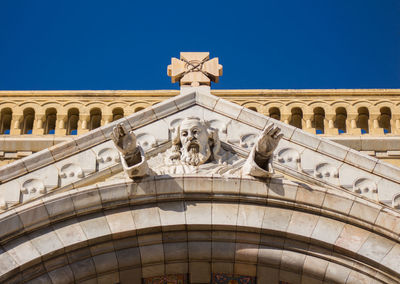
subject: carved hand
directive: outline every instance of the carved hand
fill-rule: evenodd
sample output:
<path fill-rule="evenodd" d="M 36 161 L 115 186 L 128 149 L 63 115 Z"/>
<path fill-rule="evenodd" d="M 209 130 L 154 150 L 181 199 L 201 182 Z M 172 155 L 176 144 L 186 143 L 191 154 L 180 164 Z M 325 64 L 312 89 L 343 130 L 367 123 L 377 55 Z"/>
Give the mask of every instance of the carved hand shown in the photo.
<path fill-rule="evenodd" d="M 264 158 L 271 157 L 271 156 L 273 152 L 276 148 L 280 140 L 283 136 L 283 135 L 284 134 L 280 133 L 280 128 L 271 124 L 267 126 L 267 127 L 261 134 L 256 144 L 256 153 L 258 154 Z"/>
<path fill-rule="evenodd" d="M 136 137 L 133 131 L 128 132 L 122 123 L 114 127 L 113 131 L 111 134 L 111 138 L 117 148 L 122 154 L 125 157 L 135 154 L 137 152 Z"/>

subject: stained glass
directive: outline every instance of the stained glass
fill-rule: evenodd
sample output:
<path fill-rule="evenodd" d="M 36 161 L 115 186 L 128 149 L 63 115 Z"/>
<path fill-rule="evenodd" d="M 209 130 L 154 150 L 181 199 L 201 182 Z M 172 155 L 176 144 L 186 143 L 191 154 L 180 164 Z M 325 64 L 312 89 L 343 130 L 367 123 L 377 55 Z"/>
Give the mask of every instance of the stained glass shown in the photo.
<path fill-rule="evenodd" d="M 187 280 L 186 275 L 182 274 L 178 274 L 174 275 L 168 275 L 160 276 L 145 278 L 143 281 L 144 284 L 187 284 Z"/>
<path fill-rule="evenodd" d="M 212 275 L 212 279 L 211 283 L 214 284 L 256 284 L 256 277 L 238 275 L 234 275 L 219 273 L 213 273 Z"/>

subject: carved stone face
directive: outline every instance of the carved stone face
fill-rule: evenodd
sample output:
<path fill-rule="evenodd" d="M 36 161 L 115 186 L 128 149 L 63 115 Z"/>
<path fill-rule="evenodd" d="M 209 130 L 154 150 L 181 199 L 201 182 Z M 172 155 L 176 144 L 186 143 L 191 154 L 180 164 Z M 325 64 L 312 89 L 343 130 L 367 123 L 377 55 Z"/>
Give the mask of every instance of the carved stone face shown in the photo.
<path fill-rule="evenodd" d="M 209 138 L 207 127 L 203 122 L 195 118 L 188 118 L 183 120 L 180 126 L 180 141 L 182 145 L 181 152 L 181 161 L 187 164 L 196 166 L 205 163 L 209 158 L 211 154 L 210 147 L 208 142 Z"/>

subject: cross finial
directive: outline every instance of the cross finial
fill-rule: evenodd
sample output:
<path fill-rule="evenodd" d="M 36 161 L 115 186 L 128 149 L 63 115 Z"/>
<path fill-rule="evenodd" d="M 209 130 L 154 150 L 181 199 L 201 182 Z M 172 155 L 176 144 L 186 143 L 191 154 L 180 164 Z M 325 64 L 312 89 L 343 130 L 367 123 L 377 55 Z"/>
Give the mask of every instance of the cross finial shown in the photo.
<path fill-rule="evenodd" d="M 171 65 L 168 65 L 167 73 L 171 78 L 172 83 L 179 82 L 181 86 L 190 86 L 194 87 L 202 85 L 210 86 L 210 82 L 212 81 L 217 83 L 219 80 L 219 76 L 222 76 L 222 66 L 218 62 L 218 58 L 209 59 L 209 52 L 180 52 L 180 59 L 175 58 L 171 58 Z"/>

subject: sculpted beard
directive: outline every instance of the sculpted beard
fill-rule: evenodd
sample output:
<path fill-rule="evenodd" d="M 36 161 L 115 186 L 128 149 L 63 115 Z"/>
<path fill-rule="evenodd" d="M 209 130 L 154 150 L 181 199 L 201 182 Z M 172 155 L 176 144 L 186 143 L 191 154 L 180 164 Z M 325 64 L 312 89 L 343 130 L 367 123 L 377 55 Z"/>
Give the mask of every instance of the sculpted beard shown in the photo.
<path fill-rule="evenodd" d="M 187 143 L 182 146 L 181 153 L 181 161 L 186 164 L 194 166 L 197 166 L 202 164 L 206 162 L 209 158 L 211 154 L 211 150 L 209 145 L 207 144 L 202 147 L 197 141 L 188 141 Z"/>

